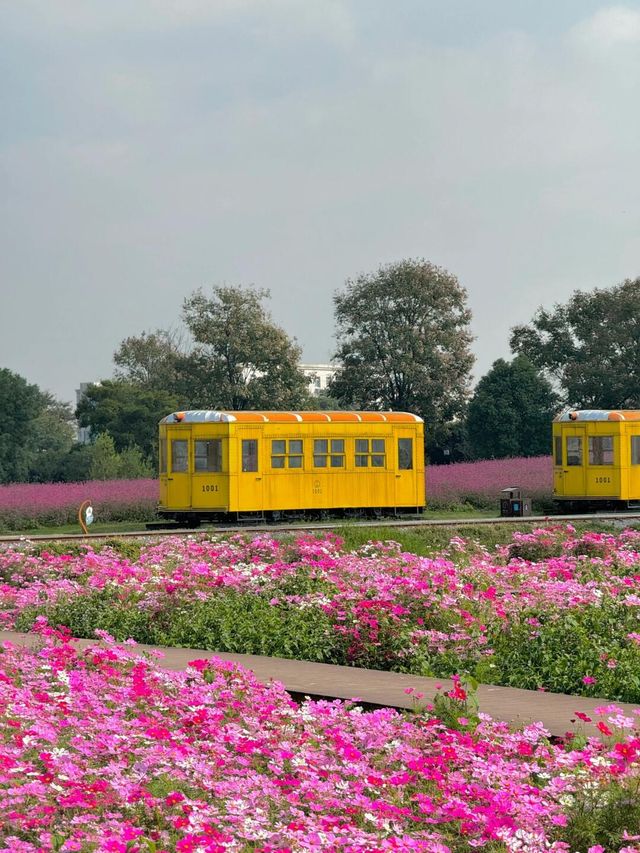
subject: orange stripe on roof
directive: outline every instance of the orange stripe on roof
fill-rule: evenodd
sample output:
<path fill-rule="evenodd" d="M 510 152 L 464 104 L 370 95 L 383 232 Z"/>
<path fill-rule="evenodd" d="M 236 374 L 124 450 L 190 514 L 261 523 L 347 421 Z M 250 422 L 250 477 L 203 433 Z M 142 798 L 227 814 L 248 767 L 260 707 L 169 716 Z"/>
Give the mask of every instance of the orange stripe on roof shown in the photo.
<path fill-rule="evenodd" d="M 225 412 L 225 414 L 233 414 L 237 422 L 244 423 L 263 423 L 268 421 L 268 419 L 263 413 L 257 412 L 239 411 L 237 412 Z"/>
<path fill-rule="evenodd" d="M 300 421 L 300 417 L 297 413 L 290 411 L 276 411 L 272 412 L 263 412 L 268 422 L 279 423 L 295 423 Z"/>
<path fill-rule="evenodd" d="M 400 412 L 390 412 L 385 414 L 387 421 L 393 423 L 418 423 L 422 422 L 422 418 L 412 413 Z"/>
<path fill-rule="evenodd" d="M 636 410 L 616 410 L 609 413 L 608 420 L 613 421 L 635 421 L 640 420 L 640 411 Z"/>

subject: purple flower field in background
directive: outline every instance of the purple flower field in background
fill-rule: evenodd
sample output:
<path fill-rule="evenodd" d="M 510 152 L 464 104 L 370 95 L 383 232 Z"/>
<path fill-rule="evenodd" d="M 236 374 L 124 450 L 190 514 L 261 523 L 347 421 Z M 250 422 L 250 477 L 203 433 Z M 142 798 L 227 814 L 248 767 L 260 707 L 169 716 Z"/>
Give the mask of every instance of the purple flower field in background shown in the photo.
<path fill-rule="evenodd" d="M 12 530 L 29 529 L 39 526 L 63 525 L 76 522 L 78 508 L 83 501 L 91 500 L 96 521 L 145 520 L 153 517 L 158 500 L 158 481 L 150 478 L 146 479 L 93 481 L 78 483 L 30 484 L 16 484 L 0 486 L 0 530 Z"/>
<path fill-rule="evenodd" d="M 0 531 L 26 530 L 41 526 L 51 526 L 75 523 L 77 510 L 83 501 L 91 500 L 96 521 L 145 521 L 153 518 L 158 500 L 158 482 L 154 479 L 92 481 L 83 483 L 19 484 L 0 486 Z M 512 486 L 519 486 L 538 503 L 538 509 L 551 499 L 552 485 L 552 470 L 551 457 L 540 457 L 493 460 L 426 467 L 427 504 L 431 508 L 452 508 L 467 504 L 482 508 L 496 508 L 500 490 Z"/>
<path fill-rule="evenodd" d="M 496 508 L 501 489 L 512 487 L 521 487 L 525 495 L 532 497 L 538 504 L 551 501 L 553 484 L 552 460 L 550 456 L 528 457 L 458 463 L 447 465 L 427 466 L 426 477 L 427 505 L 431 507 L 448 507 L 468 503 L 474 506 Z"/>

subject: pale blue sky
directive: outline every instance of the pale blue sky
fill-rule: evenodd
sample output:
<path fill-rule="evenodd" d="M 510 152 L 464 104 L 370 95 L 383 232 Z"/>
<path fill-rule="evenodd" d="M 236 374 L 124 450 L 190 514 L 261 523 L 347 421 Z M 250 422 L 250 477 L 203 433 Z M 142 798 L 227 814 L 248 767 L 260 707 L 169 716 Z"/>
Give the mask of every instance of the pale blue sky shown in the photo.
<path fill-rule="evenodd" d="M 301 343 L 306 361 L 326 361 L 334 349 L 332 296 L 348 277 L 404 257 L 425 257 L 456 274 L 469 293 L 479 377 L 496 357 L 507 356 L 509 327 L 529 320 L 538 306 L 567 298 L 574 289 L 611 285 L 640 272 L 640 3 L 609 5 L 588 0 L 466 2 L 411 0 L 0 0 L 0 270 L 4 307 L 0 315 L 0 363 L 67 400 L 79 383 L 111 375 L 113 349 L 128 335 L 176 323 L 183 298 L 198 287 L 222 282 L 270 287 L 272 316 Z"/>

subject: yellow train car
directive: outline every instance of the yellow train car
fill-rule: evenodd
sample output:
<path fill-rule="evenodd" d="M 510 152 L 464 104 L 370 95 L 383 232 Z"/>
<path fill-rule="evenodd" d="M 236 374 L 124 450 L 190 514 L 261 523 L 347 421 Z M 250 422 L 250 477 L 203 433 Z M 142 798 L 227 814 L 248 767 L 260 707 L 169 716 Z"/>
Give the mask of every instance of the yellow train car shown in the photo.
<path fill-rule="evenodd" d="M 423 511 L 425 500 L 423 420 L 414 414 L 394 412 L 293 412 L 205 411 L 174 412 L 159 422 L 159 472 L 160 490 L 159 513 L 188 524 L 225 518 L 264 518 L 275 520 L 290 514 L 321 514 L 336 510 L 351 512 L 366 510 L 376 514 L 388 511 Z"/>
<path fill-rule="evenodd" d="M 640 508 L 640 410 L 581 410 L 564 412 L 554 419 L 553 428 L 554 500 L 565 509 L 620 508 Z"/>

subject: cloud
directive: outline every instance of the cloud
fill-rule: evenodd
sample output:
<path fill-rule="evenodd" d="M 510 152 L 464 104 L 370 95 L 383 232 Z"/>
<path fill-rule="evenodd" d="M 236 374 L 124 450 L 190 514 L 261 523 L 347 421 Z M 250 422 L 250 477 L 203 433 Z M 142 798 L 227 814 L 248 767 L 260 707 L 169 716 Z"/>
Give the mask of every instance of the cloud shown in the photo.
<path fill-rule="evenodd" d="M 640 43 L 640 10 L 620 5 L 602 8 L 592 16 L 574 26 L 570 32 L 570 38 L 572 42 L 587 49 L 604 50 Z"/>
<path fill-rule="evenodd" d="M 399 15 L 389 0 L 12 0 L 0 2 L 0 34 L 4 32 L 4 123 L 0 162 L 6 188 L 0 201 L 4 238 L 0 251 L 5 280 L 13 282 L 20 301 L 0 319 L 0 344 L 25 360 L 11 363 L 33 381 L 52 387 L 50 300 L 43 288 L 55 289 L 60 309 L 57 394 L 78 380 L 77 351 L 92 353 L 87 377 L 106 375 L 117 340 L 146 328 L 170 325 L 186 292 L 210 282 L 255 283 L 273 290 L 273 315 L 303 343 L 307 360 L 323 360 L 332 346 L 331 293 L 349 276 L 401 257 L 423 255 L 455 272 L 470 291 L 480 370 L 507 351 L 508 325 L 527 321 L 538 305 L 564 299 L 575 288 L 610 284 L 636 272 L 640 254 L 637 86 L 640 81 L 639 12 L 620 4 L 547 18 L 538 7 L 518 20 L 511 0 L 495 4 L 505 12 L 479 32 L 471 16 L 439 33 L 444 3 L 404 0 L 415 16 Z M 91 322 L 100 313 L 100 338 Z M 29 333 L 34 347 L 21 346 Z"/>
<path fill-rule="evenodd" d="M 169 31 L 174 32 L 208 26 L 245 26 L 252 31 L 257 29 L 272 39 L 310 36 L 327 40 L 338 45 L 347 45 L 351 43 L 354 33 L 353 21 L 345 0 L 134 0 L 55 0 L 21 0 L 21 2 L 0 7 L 0 20 L 6 28 L 34 38 L 55 33 L 98 35 L 124 33 L 149 33 Z"/>

